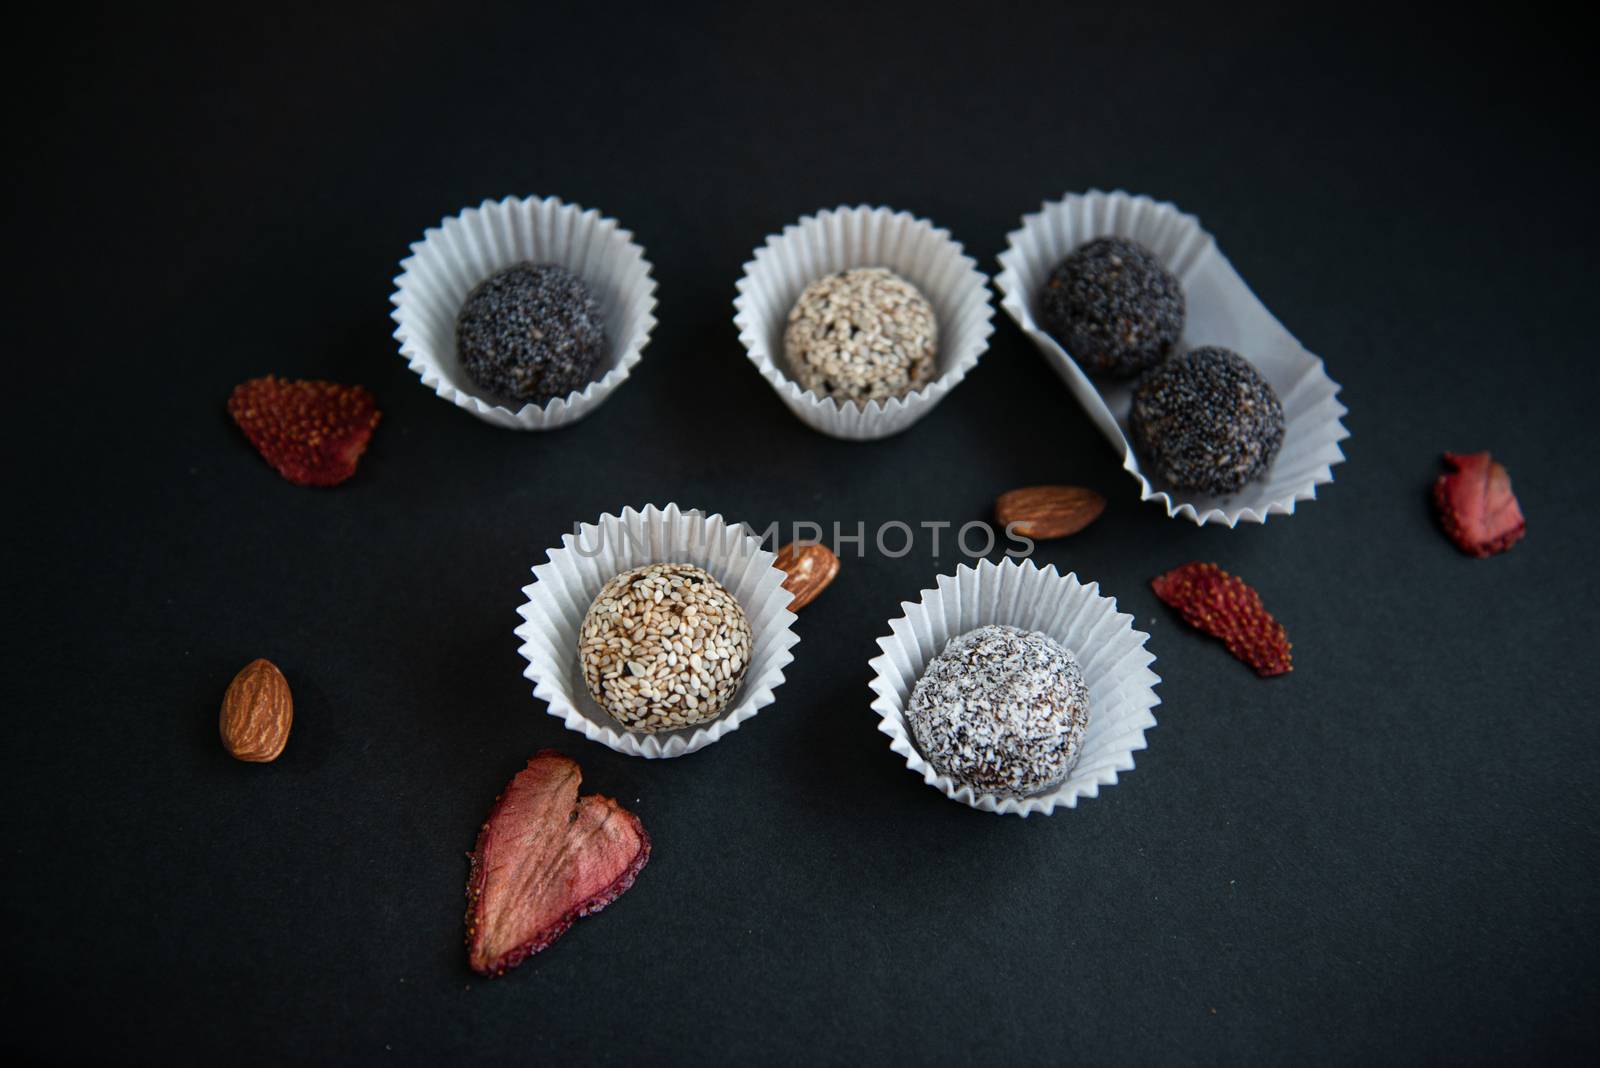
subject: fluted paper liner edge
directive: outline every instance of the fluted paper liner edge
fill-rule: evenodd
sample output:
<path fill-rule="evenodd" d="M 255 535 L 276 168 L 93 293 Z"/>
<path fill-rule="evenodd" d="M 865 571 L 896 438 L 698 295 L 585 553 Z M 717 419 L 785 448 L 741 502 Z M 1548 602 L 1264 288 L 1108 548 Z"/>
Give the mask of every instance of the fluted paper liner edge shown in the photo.
<path fill-rule="evenodd" d="M 1347 412 L 1337 398 L 1341 387 L 1328 376 L 1322 360 L 1311 354 L 1277 321 L 1244 282 L 1195 217 L 1145 196 L 1092 191 L 1045 203 L 1039 212 L 1023 217 L 1021 228 L 1009 234 L 996 282 L 1002 294 L 1001 305 L 1061 377 L 1086 413 L 1122 456 L 1123 466 L 1139 484 L 1141 499 L 1160 502 L 1169 516 L 1235 527 L 1240 521 L 1262 523 L 1270 514 L 1293 514 L 1297 503 L 1315 499 L 1318 487 L 1333 481 L 1332 467 L 1345 459 L 1339 443 L 1349 435 L 1340 418 Z M 1285 441 L 1270 471 L 1230 496 L 1216 497 L 1157 485 L 1143 470 L 1125 429 L 1132 384 L 1091 379 L 1037 320 L 1037 294 L 1052 268 L 1076 247 L 1097 237 L 1116 235 L 1147 246 L 1184 285 L 1188 318 L 1175 354 L 1208 344 L 1233 349 L 1256 367 L 1282 400 L 1286 419 Z"/>
<path fill-rule="evenodd" d="M 506 197 L 447 217 L 411 246 L 391 298 L 396 339 L 409 366 L 434 393 L 493 425 L 519 430 L 547 430 L 570 424 L 591 413 L 625 382 L 638 362 L 654 326 L 655 284 L 642 250 L 616 221 L 554 197 Z M 462 302 L 475 285 L 500 270 L 523 261 L 560 264 L 587 284 L 605 315 L 607 347 L 600 375 L 581 389 L 539 405 L 498 398 L 472 381 L 461 366 L 456 351 L 455 322 Z"/>
<path fill-rule="evenodd" d="M 850 440 L 875 440 L 897 434 L 931 412 L 977 364 L 993 331 L 993 310 L 986 277 L 947 231 L 908 213 L 864 205 L 831 209 L 801 218 L 755 250 L 737 286 L 734 321 L 749 359 L 789 409 L 803 422 L 822 433 Z M 839 401 L 802 388 L 788 373 L 781 339 L 788 314 L 806 285 L 831 273 L 858 267 L 885 267 L 914 284 L 935 308 L 939 330 L 936 379 L 901 397 L 863 403 Z"/>
<path fill-rule="evenodd" d="M 878 729 L 890 738 L 890 748 L 904 758 L 907 768 L 949 798 L 985 812 L 1017 815 L 1050 814 L 1060 807 L 1074 808 L 1081 799 L 1093 797 L 1134 767 L 1134 753 L 1146 747 L 1145 732 L 1157 724 L 1152 709 L 1160 702 L 1153 689 L 1161 680 L 1151 669 L 1155 658 L 1147 649 L 1148 635 L 1132 628 L 1133 616 L 1117 612 L 1116 601 L 1101 594 L 1097 583 L 1082 584 L 1074 573 L 1060 575 L 1053 565 L 1040 570 L 1032 561 L 961 565 L 953 575 L 939 575 L 935 588 L 923 591 L 918 601 L 902 603 L 903 614 L 888 623 L 889 633 L 877 641 L 882 653 L 868 663 L 873 672 L 871 709 L 879 715 Z M 1062 785 L 1019 800 L 976 791 L 933 769 L 917 750 L 905 716 L 911 692 L 927 665 L 952 637 L 991 623 L 1044 632 L 1074 653 L 1090 694 L 1090 716 L 1076 764 Z"/>
<path fill-rule="evenodd" d="M 773 702 L 799 639 L 792 626 L 796 616 L 787 609 L 792 596 L 781 587 L 785 574 L 774 566 L 775 554 L 762 549 L 760 539 L 741 525 L 669 504 L 606 515 L 563 536 L 561 546 L 548 551 L 546 561 L 531 568 L 536 580 L 522 589 L 526 602 L 517 610 L 524 622 L 514 629 L 527 667 L 523 674 L 535 684 L 533 694 L 568 728 L 623 754 L 653 759 L 683 756 L 720 740 Z M 626 731 L 592 699 L 583 678 L 578 655 L 579 632 L 587 611 L 606 582 L 625 570 L 660 562 L 691 563 L 711 573 L 738 600 L 752 628 L 752 651 L 745 677 L 730 704 L 710 723 L 676 731 L 651 734 Z"/>

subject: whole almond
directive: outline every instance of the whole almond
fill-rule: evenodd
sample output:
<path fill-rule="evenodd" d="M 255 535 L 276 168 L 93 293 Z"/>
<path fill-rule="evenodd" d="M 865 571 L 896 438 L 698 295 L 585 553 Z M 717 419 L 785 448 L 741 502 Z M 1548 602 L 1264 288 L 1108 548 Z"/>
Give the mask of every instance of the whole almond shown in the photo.
<path fill-rule="evenodd" d="M 1002 527 L 1028 538 L 1042 540 L 1064 537 L 1084 529 L 1102 513 L 1106 502 L 1102 495 L 1088 488 L 1062 485 L 1045 485 L 1016 489 L 1003 494 L 997 499 L 995 507 L 996 519 Z"/>
<path fill-rule="evenodd" d="M 812 601 L 835 579 L 840 567 L 840 561 L 830 549 L 820 543 L 795 543 L 787 544 L 779 550 L 775 566 L 784 571 L 788 576 L 781 585 L 793 595 L 789 608 L 792 611 L 798 611 Z"/>
<path fill-rule="evenodd" d="M 265 659 L 257 659 L 245 666 L 234 678 L 225 692 L 220 712 L 220 734 L 225 748 L 237 759 L 250 762 L 271 762 L 284 750 L 291 728 L 293 715 L 292 695 L 285 677 L 273 663 Z"/>

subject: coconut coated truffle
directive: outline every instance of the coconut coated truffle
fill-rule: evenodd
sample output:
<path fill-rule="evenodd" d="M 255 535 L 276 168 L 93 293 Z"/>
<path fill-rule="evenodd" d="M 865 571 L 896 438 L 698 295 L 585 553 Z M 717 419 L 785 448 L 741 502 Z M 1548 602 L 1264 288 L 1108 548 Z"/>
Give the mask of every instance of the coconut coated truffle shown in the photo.
<path fill-rule="evenodd" d="M 498 272 L 477 285 L 466 298 L 458 314 L 456 335 L 459 358 L 468 376 L 481 388 L 509 399 L 540 404 L 583 388 L 594 378 L 606 347 L 603 311 L 582 279 L 559 265 L 520 263 Z"/>
<path fill-rule="evenodd" d="M 1000 625 L 987 625 L 954 637 L 929 664 L 914 687 L 906 714 L 916 746 L 934 769 L 977 791 L 1015 799 L 1034 794 L 1063 782 L 1076 762 L 1090 714 L 1087 688 L 1073 654 L 1046 634 Z"/>
<path fill-rule="evenodd" d="M 1177 279 L 1143 246 L 1121 237 L 1105 237 L 1084 244 L 1055 266 L 1038 296 L 1042 325 L 1088 374 L 1126 379 L 1165 360 L 1181 335 L 1186 316 L 1185 296 Z"/>
<path fill-rule="evenodd" d="M 711 574 L 691 564 L 659 563 L 617 574 L 603 587 L 586 614 L 579 634 L 579 658 L 587 687 L 596 701 L 628 731 L 651 733 L 681 729 L 710 721 L 725 709 L 738 690 L 751 658 L 752 631 L 740 603 Z"/>
<path fill-rule="evenodd" d="M 1133 444 L 1157 476 L 1175 488 L 1219 495 L 1233 493 L 1269 470 L 1281 447 L 1285 432 L 1285 417 L 1278 395 L 1253 366 L 1233 351 L 1218 347 L 1203 347 L 1171 360 L 1147 374 L 1135 387 L 1129 421 Z"/>
<path fill-rule="evenodd" d="M 788 315 L 783 346 L 792 376 L 805 389 L 843 401 L 865 402 L 901 396 L 924 385 L 934 377 L 938 336 L 937 319 L 932 305 L 913 284 L 884 268 L 858 268 L 829 275 L 808 285 Z"/>

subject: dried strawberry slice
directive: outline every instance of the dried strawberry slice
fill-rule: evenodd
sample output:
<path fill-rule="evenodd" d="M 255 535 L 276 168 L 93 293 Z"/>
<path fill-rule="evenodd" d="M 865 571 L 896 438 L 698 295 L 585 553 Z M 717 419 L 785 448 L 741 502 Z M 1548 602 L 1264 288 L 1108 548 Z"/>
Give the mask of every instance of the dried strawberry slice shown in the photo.
<path fill-rule="evenodd" d="M 245 382 L 234 389 L 228 400 L 228 411 L 258 452 L 287 480 L 298 485 L 335 486 L 352 476 L 381 416 L 371 393 L 363 387 L 308 380 L 290 382 L 270 375 Z"/>
<path fill-rule="evenodd" d="M 1444 461 L 1454 470 L 1438 477 L 1434 487 L 1434 499 L 1445 534 L 1464 552 L 1482 558 L 1507 550 L 1526 534 L 1526 523 L 1512 490 L 1508 471 L 1486 451 L 1472 454 L 1444 453 Z"/>
<path fill-rule="evenodd" d="M 613 800 L 597 795 L 577 796 L 582 771 L 574 761 L 551 749 L 535 754 L 497 800 L 481 830 L 471 860 L 466 921 L 470 967 L 481 974 L 498 976 L 553 943 L 580 917 L 599 911 L 629 889 L 650 855 L 651 841 L 637 818 Z"/>
<path fill-rule="evenodd" d="M 1152 588 L 1162 601 L 1177 610 L 1190 625 L 1224 641 L 1231 654 L 1251 667 L 1263 678 L 1292 671 L 1291 647 L 1284 629 L 1265 608 L 1257 592 L 1242 580 L 1209 563 L 1192 562 L 1153 579 Z"/>

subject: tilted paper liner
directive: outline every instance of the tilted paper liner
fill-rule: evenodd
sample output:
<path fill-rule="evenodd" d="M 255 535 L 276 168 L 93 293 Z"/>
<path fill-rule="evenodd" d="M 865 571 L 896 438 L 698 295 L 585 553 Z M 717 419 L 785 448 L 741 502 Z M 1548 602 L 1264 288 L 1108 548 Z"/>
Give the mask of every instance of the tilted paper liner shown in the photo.
<path fill-rule="evenodd" d="M 599 406 L 627 377 L 637 362 L 654 326 L 655 284 L 642 250 L 614 220 L 554 198 L 507 198 L 468 209 L 428 230 L 404 261 L 391 300 L 401 354 L 420 378 L 440 396 L 494 425 L 521 430 L 546 430 L 577 421 Z M 462 303 L 473 287 L 499 270 L 524 261 L 564 266 L 585 282 L 604 313 L 607 349 L 601 360 L 598 378 L 579 390 L 539 405 L 503 399 L 475 384 L 460 365 L 456 347 L 456 320 Z"/>
<path fill-rule="evenodd" d="M 756 250 L 737 287 L 735 324 L 751 361 L 796 416 L 814 429 L 838 438 L 866 440 L 883 438 L 902 431 L 931 411 L 979 361 L 993 328 L 987 279 L 948 232 L 905 212 L 864 206 L 842 207 L 802 218 Z M 915 285 L 935 309 L 938 323 L 937 377 L 927 385 L 904 396 L 862 404 L 816 395 L 790 378 L 782 342 L 788 314 L 806 286 L 828 274 L 857 267 L 885 267 Z"/>
<path fill-rule="evenodd" d="M 1333 481 L 1331 467 L 1345 459 L 1338 443 L 1349 435 L 1340 420 L 1347 410 L 1337 400 L 1340 387 L 1327 376 L 1323 362 L 1300 345 L 1254 295 L 1194 217 L 1146 197 L 1095 191 L 1044 204 L 1042 212 L 1024 217 L 1022 228 L 1010 234 L 997 279 L 1003 306 L 1061 376 L 1089 416 L 1123 456 L 1123 466 L 1139 481 L 1142 500 L 1160 500 L 1170 517 L 1181 515 L 1197 523 L 1263 522 L 1270 513 L 1292 513 L 1298 501 L 1315 499 L 1317 486 Z M 1230 496 L 1218 497 L 1155 485 L 1143 471 L 1126 432 L 1133 383 L 1092 380 L 1054 338 L 1039 325 L 1037 295 L 1052 269 L 1076 247 L 1100 236 L 1126 237 L 1147 247 L 1182 283 L 1187 305 L 1186 325 L 1174 355 L 1208 344 L 1235 350 L 1257 368 L 1282 400 L 1287 425 L 1283 446 L 1270 471 Z"/>
<path fill-rule="evenodd" d="M 549 550 L 547 562 L 532 567 L 537 580 L 522 589 L 528 600 L 518 610 L 524 621 L 515 631 L 528 666 L 523 674 L 535 683 L 534 696 L 548 703 L 548 711 L 572 730 L 622 753 L 649 758 L 676 758 L 715 742 L 772 702 L 799 637 L 791 628 L 796 616 L 787 609 L 792 595 L 781 587 L 785 574 L 774 566 L 775 554 L 761 549 L 761 539 L 718 515 L 705 516 L 670 505 L 606 516 L 563 537 L 561 547 Z M 716 577 L 740 603 L 752 630 L 752 650 L 746 674 L 733 700 L 713 722 L 676 731 L 649 734 L 628 732 L 590 696 L 579 664 L 579 634 L 584 617 L 605 583 L 621 572 L 654 563 L 691 563 Z"/>
<path fill-rule="evenodd" d="M 1053 565 L 1041 570 L 1032 563 L 981 561 L 976 568 L 961 564 L 954 575 L 939 576 L 936 589 L 923 591 L 919 601 L 901 604 L 905 614 L 889 623 L 890 633 L 877 641 L 883 653 L 868 664 L 876 674 L 870 685 L 877 696 L 870 707 L 880 716 L 879 730 L 891 738 L 891 749 L 905 758 L 907 767 L 948 797 L 983 811 L 1024 816 L 1053 812 L 1058 806 L 1075 807 L 1080 798 L 1097 796 L 1101 786 L 1115 784 L 1119 773 L 1134 768 L 1133 753 L 1146 747 L 1145 732 L 1157 723 L 1150 709 L 1160 702 L 1152 690 L 1161 680 L 1150 668 L 1155 658 L 1145 647 L 1149 636 L 1132 628 L 1133 616 L 1116 612 L 1116 601 L 1099 594 L 1098 584 L 1082 585 L 1074 574 L 1058 575 Z M 1090 695 L 1090 716 L 1076 764 L 1060 787 L 1018 800 L 977 792 L 932 769 L 916 748 L 904 715 L 912 691 L 928 663 L 955 636 L 991 623 L 1044 632 L 1072 652 L 1077 660 Z"/>

